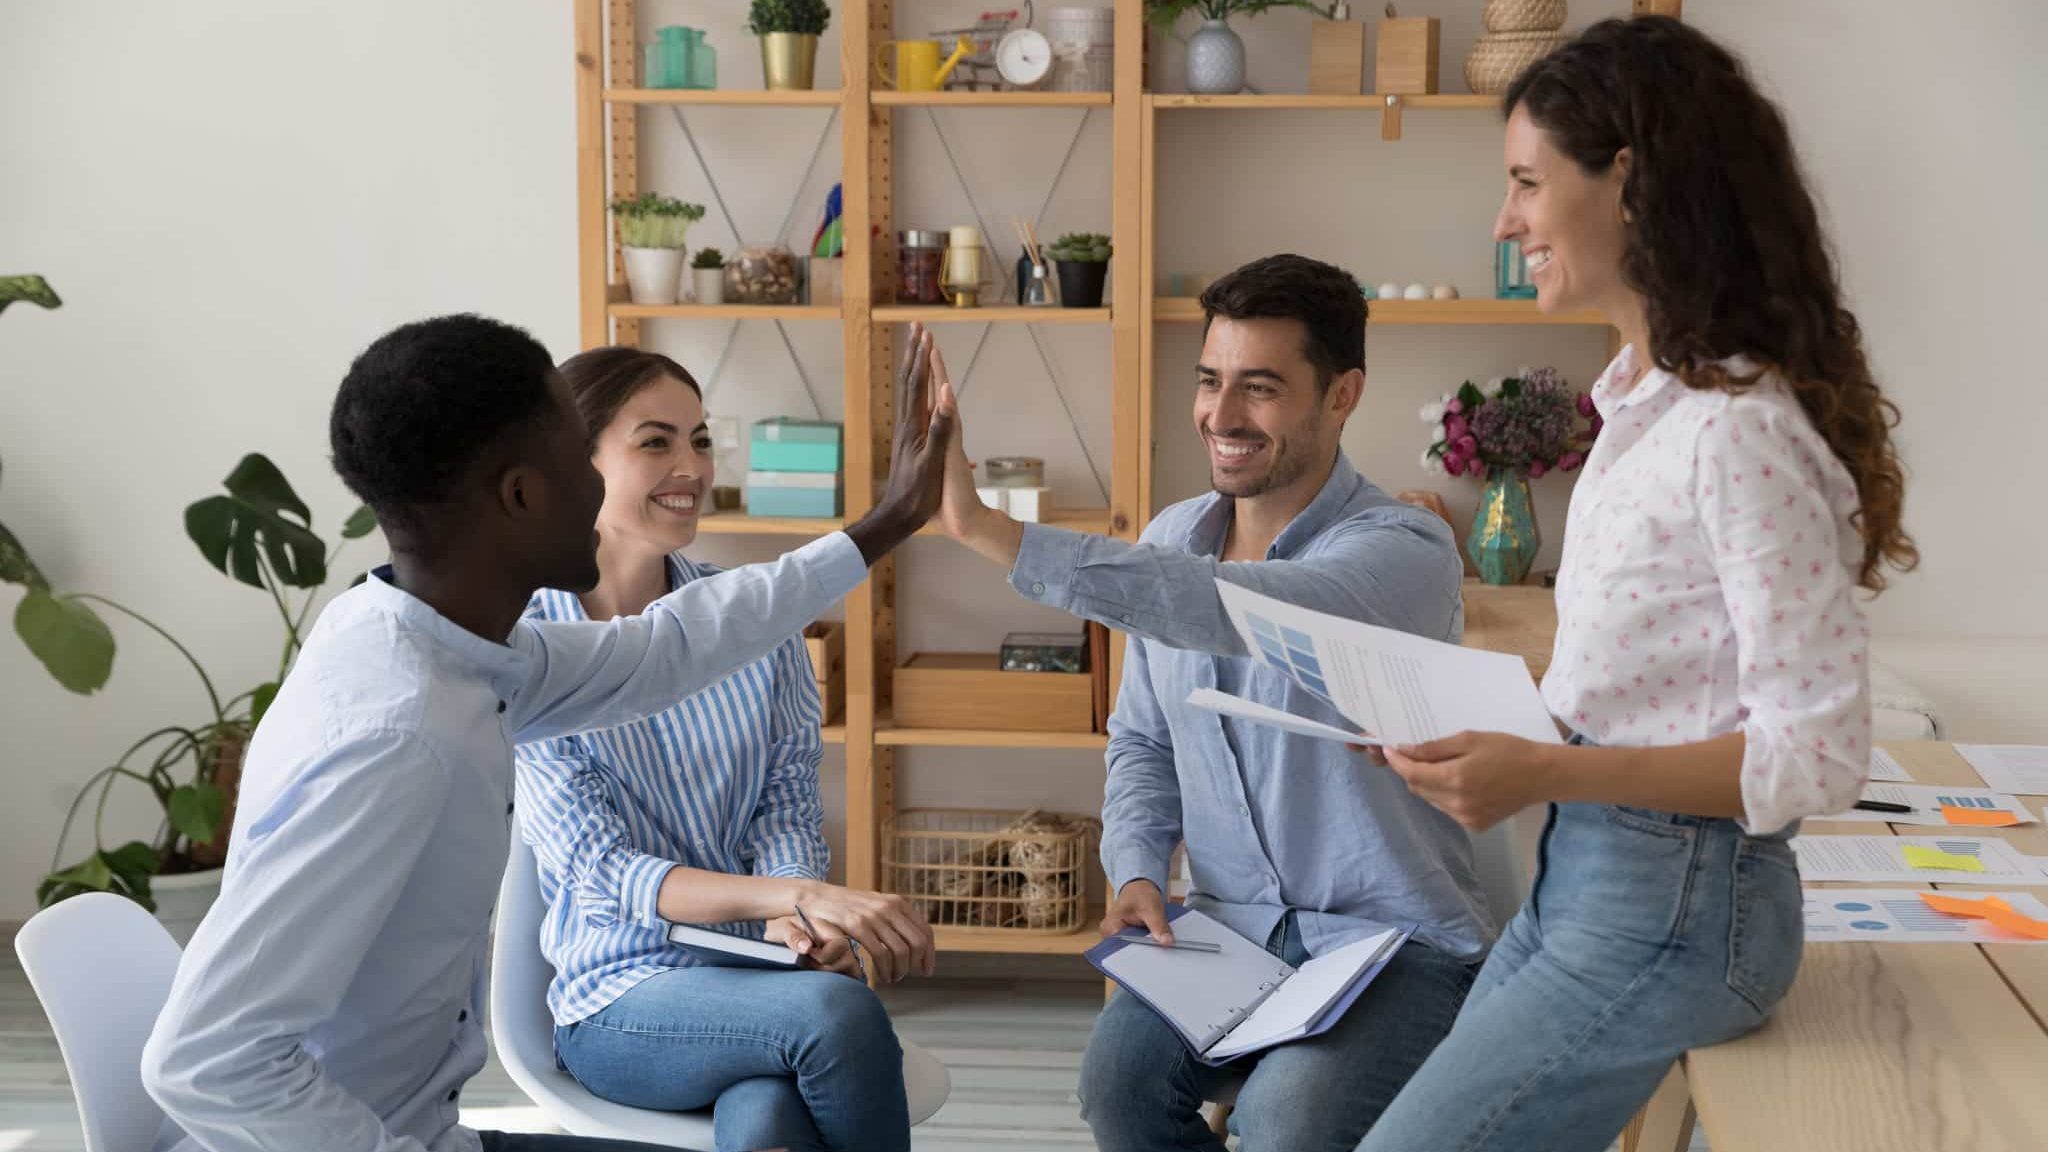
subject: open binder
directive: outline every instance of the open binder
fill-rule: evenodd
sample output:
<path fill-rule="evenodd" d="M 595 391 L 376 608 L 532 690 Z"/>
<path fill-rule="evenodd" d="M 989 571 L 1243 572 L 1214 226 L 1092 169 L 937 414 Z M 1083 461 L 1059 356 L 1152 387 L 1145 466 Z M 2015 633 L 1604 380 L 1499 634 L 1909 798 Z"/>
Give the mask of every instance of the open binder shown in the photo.
<path fill-rule="evenodd" d="M 1294 968 L 1205 914 L 1182 905 L 1169 905 L 1168 914 L 1176 939 L 1217 944 L 1219 953 L 1160 948 L 1114 935 L 1085 953 L 1091 963 L 1171 1025 L 1197 1059 L 1213 1067 L 1247 1054 L 1325 1032 L 1341 1018 L 1412 933 L 1412 929 L 1390 929 L 1346 945 Z"/>

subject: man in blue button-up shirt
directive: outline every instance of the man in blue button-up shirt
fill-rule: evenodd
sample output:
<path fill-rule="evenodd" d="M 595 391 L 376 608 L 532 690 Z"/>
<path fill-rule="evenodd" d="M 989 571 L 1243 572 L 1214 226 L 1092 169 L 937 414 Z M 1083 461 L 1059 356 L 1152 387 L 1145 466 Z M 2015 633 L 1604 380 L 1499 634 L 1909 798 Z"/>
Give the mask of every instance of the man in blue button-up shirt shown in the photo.
<path fill-rule="evenodd" d="M 1103 933 L 1138 924 L 1169 940 L 1163 897 L 1171 853 L 1185 840 L 1194 883 L 1188 902 L 1295 964 L 1384 927 L 1416 925 L 1416 936 L 1333 1031 L 1215 1071 L 1193 1061 L 1174 1032 L 1134 999 L 1118 994 L 1099 1019 L 1082 1067 L 1082 1112 L 1104 1152 L 1223 1148 L 1200 1120 L 1199 1106 L 1232 1076 L 1249 1070 L 1234 1116 L 1243 1152 L 1350 1150 L 1450 1027 L 1494 929 L 1478 885 L 1468 836 L 1451 820 L 1410 793 L 1395 774 L 1336 745 L 1185 705 L 1193 688 L 1215 688 L 1345 727 L 1349 723 L 1325 703 L 1247 657 L 1214 589 L 1219 578 L 1319 611 L 1454 642 L 1462 632 L 1461 564 L 1449 526 L 1432 514 L 1391 499 L 1356 472 L 1338 447 L 1342 428 L 1362 393 L 1365 302 L 1347 273 L 1301 256 L 1276 256 L 1240 268 L 1203 294 L 1207 324 L 1192 415 L 1209 457 L 1213 493 L 1169 507 L 1150 523 L 1138 545 L 1013 520 L 978 503 L 964 454 L 954 453 L 941 520 L 955 537 L 1009 568 L 1012 587 L 1025 596 L 1132 634 L 1111 722 L 1101 855 L 1114 896 Z"/>
<path fill-rule="evenodd" d="M 394 559 L 327 607 L 249 746 L 221 895 L 189 945 L 144 1055 L 143 1082 L 192 1146 L 223 1152 L 575 1152 L 630 1146 L 564 1137 L 479 1134 L 457 1124 L 460 1088 L 485 1062 L 481 993 L 492 908 L 509 850 L 516 743 L 639 720 L 769 653 L 864 579 L 867 567 L 918 528 L 935 511 L 952 410 L 949 392 L 927 402 L 929 338 L 913 329 L 888 485 L 869 516 L 778 561 L 692 581 L 639 614 L 605 623 L 545 623 L 519 619 L 536 587 L 587 589 L 597 582 L 593 525 L 604 493 L 580 418 L 545 349 L 521 330 L 465 315 L 409 324 L 378 340 L 356 360 L 337 397 L 330 430 L 337 471 L 378 515 Z"/>

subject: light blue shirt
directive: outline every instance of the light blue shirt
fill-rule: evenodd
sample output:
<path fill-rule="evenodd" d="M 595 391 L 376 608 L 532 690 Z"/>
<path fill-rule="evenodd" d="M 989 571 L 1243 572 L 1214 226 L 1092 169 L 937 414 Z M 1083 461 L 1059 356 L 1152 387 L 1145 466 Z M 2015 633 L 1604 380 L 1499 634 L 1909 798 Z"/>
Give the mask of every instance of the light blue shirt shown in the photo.
<path fill-rule="evenodd" d="M 485 1062 L 482 1004 L 491 911 L 508 854 L 514 790 L 514 743 L 638 721 L 773 650 L 866 577 L 857 547 L 837 532 L 777 561 L 690 583 L 636 616 L 599 624 L 518 623 L 503 645 L 467 632 L 377 575 L 328 605 L 248 749 L 221 895 L 189 945 L 143 1058 L 144 1084 L 173 1121 L 212 1152 L 475 1152 L 479 1139 L 457 1123 L 460 1088 Z"/>
<path fill-rule="evenodd" d="M 558 973 L 549 988 L 549 1005 L 558 1024 L 572 1024 L 600 1010 L 650 975 L 697 962 L 688 951 L 670 944 L 656 902 L 664 877 L 678 864 L 722 873 L 824 879 L 829 865 L 817 771 L 822 755 L 820 703 L 812 667 L 801 637 L 793 634 L 774 653 L 651 717 L 613 729 L 524 744 L 518 748 L 517 801 L 521 834 L 535 849 L 542 893 L 550 908 L 541 930 L 541 947 Z M 575 593 L 543 589 L 532 600 L 528 620 L 579 621 L 589 619 Z M 672 589 L 719 570 L 676 553 L 667 559 Z M 756 921 L 706 926 L 761 938 L 763 925 Z"/>
<path fill-rule="evenodd" d="M 1331 705 L 1247 657 L 1214 589 L 1218 578 L 1309 609 L 1451 642 L 1462 636 L 1461 563 L 1452 532 L 1436 515 L 1391 499 L 1359 475 L 1341 453 L 1325 486 L 1256 563 L 1219 560 L 1235 505 L 1216 492 L 1174 505 L 1151 522 L 1138 544 L 1028 524 L 1010 582 L 1029 598 L 1133 634 L 1109 731 L 1101 855 L 1113 892 L 1134 879 L 1148 879 L 1166 891 L 1170 854 L 1184 838 L 1192 874 L 1191 904 L 1260 944 L 1289 910 L 1295 912 L 1305 945 L 1316 954 L 1388 927 L 1416 925 L 1418 939 L 1462 958 L 1477 957 L 1491 943 L 1495 929 L 1478 882 L 1469 838 L 1459 825 L 1412 794 L 1396 774 L 1337 745 L 1185 705 L 1192 689 L 1215 688 L 1342 727 L 1352 727 Z"/>

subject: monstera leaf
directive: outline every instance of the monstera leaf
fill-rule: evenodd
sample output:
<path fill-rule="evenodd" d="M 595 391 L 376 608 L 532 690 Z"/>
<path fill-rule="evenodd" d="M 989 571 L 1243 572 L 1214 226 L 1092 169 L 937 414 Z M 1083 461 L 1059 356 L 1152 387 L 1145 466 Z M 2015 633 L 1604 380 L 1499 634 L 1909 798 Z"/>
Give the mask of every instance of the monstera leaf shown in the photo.
<path fill-rule="evenodd" d="M 260 453 L 246 455 L 223 482 L 228 493 L 200 500 L 186 508 L 185 521 L 188 535 L 215 568 L 252 587 L 264 588 L 258 550 L 282 584 L 296 588 L 316 588 L 326 580 L 326 545 L 310 528 L 311 513 L 276 466 Z"/>
<path fill-rule="evenodd" d="M 46 309 L 55 309 L 61 305 L 61 300 L 43 277 L 38 275 L 9 275 L 0 277 L 0 313 L 9 305 L 18 302 L 34 303 Z"/>

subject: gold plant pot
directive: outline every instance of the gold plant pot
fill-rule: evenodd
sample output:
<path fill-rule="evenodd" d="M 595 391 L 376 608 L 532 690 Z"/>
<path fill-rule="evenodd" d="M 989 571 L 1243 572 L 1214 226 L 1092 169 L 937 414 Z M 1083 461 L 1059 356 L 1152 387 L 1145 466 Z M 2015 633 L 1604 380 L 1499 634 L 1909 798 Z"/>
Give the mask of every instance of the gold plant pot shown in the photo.
<path fill-rule="evenodd" d="M 787 33 L 766 33 L 760 37 L 765 84 L 768 90 L 809 90 L 813 88 L 815 66 L 819 37 L 813 34 Z"/>

